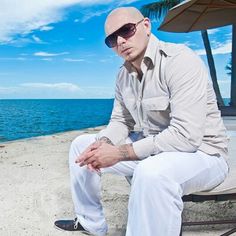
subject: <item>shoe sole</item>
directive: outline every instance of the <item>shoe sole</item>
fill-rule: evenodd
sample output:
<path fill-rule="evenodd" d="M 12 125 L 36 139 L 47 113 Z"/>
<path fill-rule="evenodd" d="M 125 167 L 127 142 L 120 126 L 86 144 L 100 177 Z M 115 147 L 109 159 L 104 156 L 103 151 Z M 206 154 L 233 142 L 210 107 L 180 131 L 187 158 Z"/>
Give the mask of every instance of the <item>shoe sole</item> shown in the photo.
<path fill-rule="evenodd" d="M 69 232 L 77 232 L 75 231 L 88 235 L 92 235 L 90 236 L 94 235 L 89 232 L 84 230 L 78 230 L 72 231 L 63 229 L 58 227 L 59 226 L 54 225 L 54 228 L 58 229 L 57 230 Z"/>

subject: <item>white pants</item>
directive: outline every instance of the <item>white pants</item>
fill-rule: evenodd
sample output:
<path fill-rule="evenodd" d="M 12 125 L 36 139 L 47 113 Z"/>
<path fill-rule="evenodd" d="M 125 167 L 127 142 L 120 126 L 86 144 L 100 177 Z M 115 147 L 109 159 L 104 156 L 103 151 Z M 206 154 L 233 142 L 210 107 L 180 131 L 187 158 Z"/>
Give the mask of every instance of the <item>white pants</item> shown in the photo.
<path fill-rule="evenodd" d="M 176 152 L 166 152 L 151 156 L 141 161 L 130 161 L 120 162 L 111 167 L 101 169 L 102 174 L 106 172 L 118 174 L 124 176 L 133 176 L 128 208 L 128 219 L 126 236 L 178 236 L 181 228 L 181 215 L 183 208 L 182 196 L 188 194 L 200 191 L 212 189 L 223 181 L 228 173 L 228 166 L 223 157 L 210 156 L 200 151 L 194 153 Z M 77 137 L 71 144 L 69 165 L 70 169 L 72 197 L 75 209 L 75 213 L 82 226 L 93 234 L 98 235 L 105 235 L 108 230 L 101 203 L 100 176 L 95 172 L 89 171 L 86 166 L 82 167 L 75 163 L 75 160 L 86 147 L 95 141 L 96 134 L 88 134 Z M 129 137 L 126 142 L 131 142 Z"/>

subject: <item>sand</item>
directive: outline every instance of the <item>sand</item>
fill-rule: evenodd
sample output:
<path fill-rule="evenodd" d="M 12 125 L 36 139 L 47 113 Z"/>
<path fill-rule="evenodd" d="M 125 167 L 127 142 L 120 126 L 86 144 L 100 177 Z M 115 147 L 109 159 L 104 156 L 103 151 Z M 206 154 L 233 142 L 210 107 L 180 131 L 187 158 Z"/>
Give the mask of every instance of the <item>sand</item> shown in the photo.
<path fill-rule="evenodd" d="M 80 131 L 74 131 L 28 139 L 26 139 L 0 144 L 0 207 L 1 211 L 0 218 L 0 236 L 49 236 L 72 235 L 84 235 L 77 232 L 72 233 L 60 231 L 54 228 L 53 224 L 55 219 L 74 218 L 73 207 L 70 192 L 69 183 L 68 160 L 68 152 L 71 141 L 77 136 L 83 133 L 96 133 L 102 127 L 98 127 Z M 109 235 L 120 236 L 125 234 L 125 230 L 127 217 L 127 207 L 130 188 L 124 177 L 107 174 L 102 177 L 102 200 L 107 221 L 109 225 Z M 184 218 L 190 220 L 218 218 L 225 216 L 236 216 L 236 206 L 235 202 L 225 202 L 216 204 L 209 203 L 199 204 L 188 203 L 185 207 Z M 224 228 L 220 226 L 211 231 L 211 227 L 186 227 L 183 234 L 188 236 L 203 235 L 219 235 L 220 232 L 224 232 Z"/>

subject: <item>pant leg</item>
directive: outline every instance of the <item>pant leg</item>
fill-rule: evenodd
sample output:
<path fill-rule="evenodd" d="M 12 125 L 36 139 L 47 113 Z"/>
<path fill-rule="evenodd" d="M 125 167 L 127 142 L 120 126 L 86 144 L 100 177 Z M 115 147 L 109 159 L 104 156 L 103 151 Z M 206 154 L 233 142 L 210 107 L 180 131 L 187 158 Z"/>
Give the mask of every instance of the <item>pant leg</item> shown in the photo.
<path fill-rule="evenodd" d="M 152 156 L 140 162 L 137 166 L 134 172 L 129 202 L 128 210 L 129 210 L 126 236 L 178 236 L 181 228 L 181 215 L 183 208 L 182 196 L 188 194 L 200 191 L 212 189 L 224 180 L 228 173 L 228 167 L 224 159 L 221 157 L 210 156 L 199 151 L 195 153 L 166 152 L 158 155 Z"/>
<path fill-rule="evenodd" d="M 72 142 L 69 155 L 69 162 L 71 182 L 71 186 L 72 198 L 74 205 L 76 215 L 79 221 L 85 229 L 96 235 L 103 235 L 107 232 L 108 228 L 105 219 L 101 202 L 101 177 L 96 172 L 92 172 L 88 170 L 86 166 L 82 167 L 75 163 L 75 160 L 89 145 L 95 141 L 96 134 L 88 134 L 79 136 Z M 115 165 L 111 167 L 101 169 L 101 173 L 114 173 L 125 176 L 129 176 L 133 175 L 134 169 L 138 163 L 130 161 L 131 162 L 120 162 Z M 131 140 L 127 138 L 127 142 L 131 142 Z"/>

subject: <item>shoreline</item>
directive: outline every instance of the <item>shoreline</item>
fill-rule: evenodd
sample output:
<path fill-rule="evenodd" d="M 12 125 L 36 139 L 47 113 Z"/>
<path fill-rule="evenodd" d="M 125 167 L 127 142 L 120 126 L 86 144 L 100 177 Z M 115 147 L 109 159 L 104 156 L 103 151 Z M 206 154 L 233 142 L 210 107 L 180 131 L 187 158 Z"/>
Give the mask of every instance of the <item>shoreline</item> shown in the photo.
<path fill-rule="evenodd" d="M 107 126 L 107 124 L 98 126 L 83 128 L 79 129 L 62 131 L 57 132 L 43 135 L 35 136 L 24 138 L 17 139 L 6 141 L 0 141 L 0 146 L 2 146 L 2 144 L 5 144 L 13 142 L 28 141 L 26 140 L 36 139 L 49 136 L 58 135 L 65 133 L 74 132 L 85 132 L 98 131 Z M 224 116 L 223 119 L 224 124 L 227 129 L 230 132 L 236 130 L 236 116 Z"/>
<path fill-rule="evenodd" d="M 71 132 L 82 132 L 86 133 L 84 132 L 98 131 L 102 129 L 102 128 L 106 126 L 107 125 L 102 125 L 100 126 L 96 126 L 92 127 L 84 128 L 73 130 L 60 131 L 55 133 L 48 134 L 36 136 L 29 137 L 25 138 L 21 138 L 12 140 L 4 141 L 0 141 L 0 147 L 3 144 L 5 144 L 13 142 L 27 141 L 28 140 L 41 138 L 49 136 L 58 135 Z"/>
<path fill-rule="evenodd" d="M 70 190 L 68 163 L 68 152 L 71 141 L 78 135 L 98 132 L 102 127 L 87 128 L 89 129 L 64 132 L 50 135 L 34 137 L 5 143 L 3 148 L 0 148 L 0 165 L 1 169 L 0 176 L 0 206 L 2 213 L 0 216 L 0 235 L 9 236 L 15 235 L 20 236 L 38 236 L 85 235 L 83 234 L 60 231 L 54 228 L 53 224 L 56 219 L 64 219 L 73 218 L 74 214 Z M 124 177 L 110 174 L 105 174 L 102 178 L 102 200 L 105 214 L 109 227 L 109 236 L 124 236 L 127 217 L 127 210 L 130 187 Z M 183 215 L 188 221 L 193 220 L 209 220 L 214 218 L 218 219 L 235 215 L 235 206 L 234 202 L 228 202 L 214 203 L 206 202 L 204 203 L 186 203 Z M 225 226 L 218 226 L 210 227 L 196 226 L 194 227 L 184 227 L 184 235 L 189 236 L 206 235 L 210 236 L 217 235 L 224 232 Z M 235 144 L 236 138 L 233 139 Z"/>

